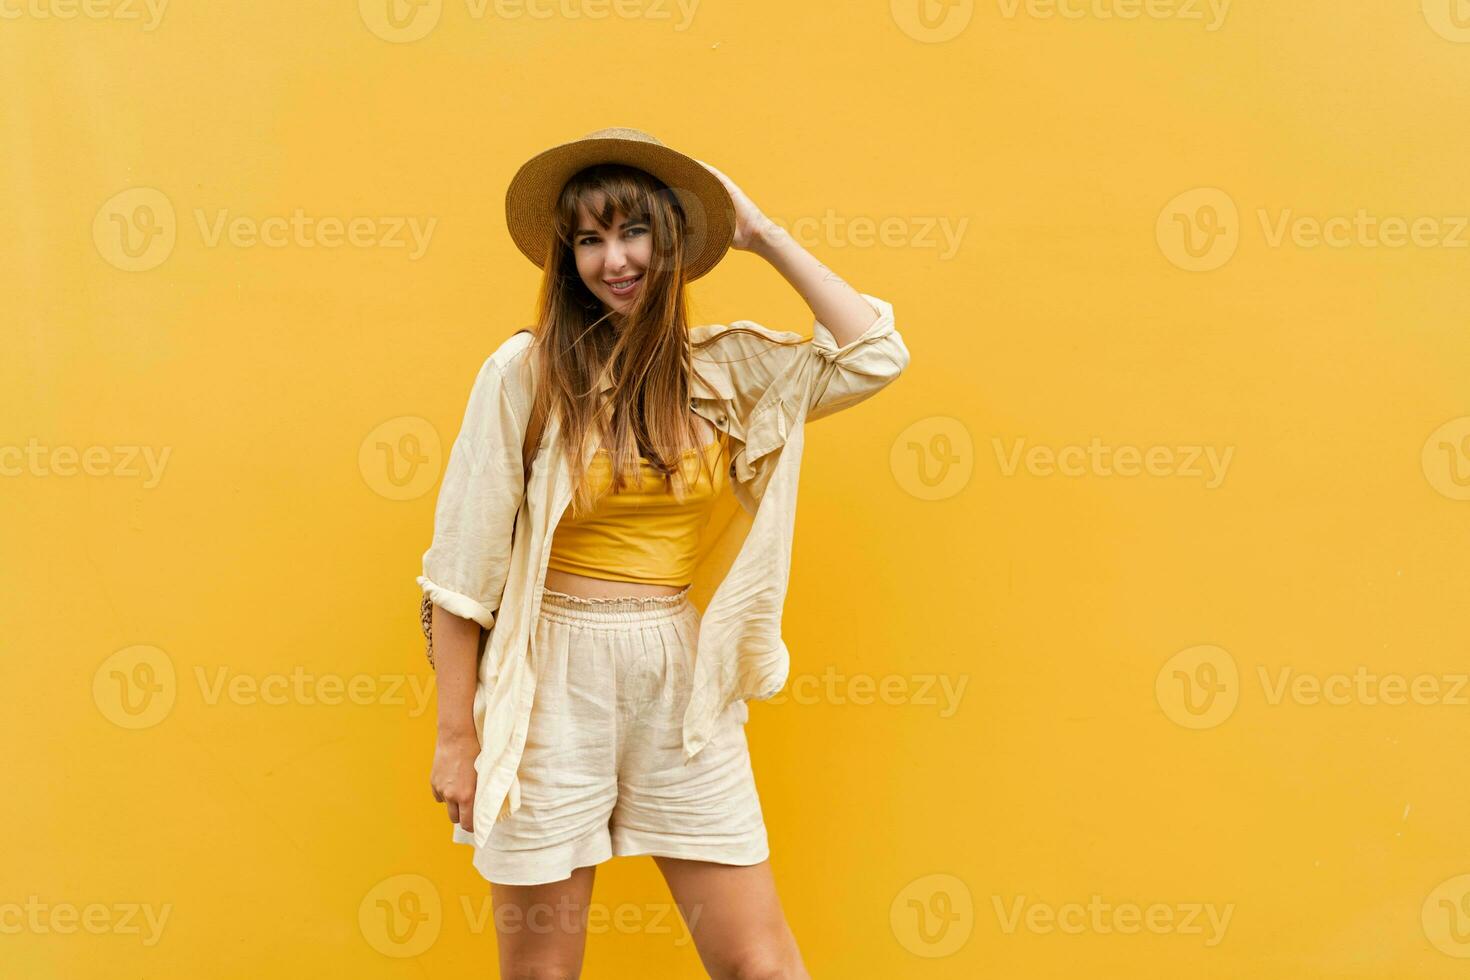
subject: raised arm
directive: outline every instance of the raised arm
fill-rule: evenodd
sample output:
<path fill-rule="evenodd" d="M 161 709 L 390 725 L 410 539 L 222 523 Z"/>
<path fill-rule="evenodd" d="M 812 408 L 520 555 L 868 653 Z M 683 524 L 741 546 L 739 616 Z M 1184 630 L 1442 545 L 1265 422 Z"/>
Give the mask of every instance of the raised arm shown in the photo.
<path fill-rule="evenodd" d="M 880 316 L 861 294 L 819 260 L 780 226 L 768 222 L 757 231 L 752 240 L 751 251 L 768 261 L 804 299 L 817 321 L 824 325 L 836 347 L 841 348 L 855 341 L 874 325 Z"/>
<path fill-rule="evenodd" d="M 803 403 L 808 421 L 822 418 L 866 399 L 896 378 L 909 364 L 909 353 L 895 326 L 892 306 L 884 300 L 857 291 L 770 219 L 724 174 L 701 160 L 725 185 L 735 206 L 737 227 L 731 247 L 752 252 L 768 261 L 804 299 L 814 316 L 812 343 L 793 346 L 769 344 L 734 333 L 722 344 L 728 358 L 741 361 L 733 374 L 748 411 L 774 387 L 783 400 Z M 773 339 L 799 340 L 799 333 L 772 330 L 752 321 L 739 320 L 730 325 L 752 329 Z"/>

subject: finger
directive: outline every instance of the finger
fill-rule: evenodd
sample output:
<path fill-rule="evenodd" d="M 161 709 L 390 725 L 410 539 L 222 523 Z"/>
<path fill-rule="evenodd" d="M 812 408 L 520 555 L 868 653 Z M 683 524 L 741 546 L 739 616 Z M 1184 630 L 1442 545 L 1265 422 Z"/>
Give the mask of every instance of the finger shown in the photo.
<path fill-rule="evenodd" d="M 463 819 L 460 823 L 467 833 L 474 833 L 474 809 L 475 797 L 472 793 L 465 802 L 462 813 Z"/>
<path fill-rule="evenodd" d="M 452 801 L 448 803 L 448 815 L 451 822 L 458 823 L 460 818 L 458 805 Z"/>
<path fill-rule="evenodd" d="M 436 802 L 444 803 L 444 798 L 441 792 L 436 788 L 431 785 L 431 789 Z"/>

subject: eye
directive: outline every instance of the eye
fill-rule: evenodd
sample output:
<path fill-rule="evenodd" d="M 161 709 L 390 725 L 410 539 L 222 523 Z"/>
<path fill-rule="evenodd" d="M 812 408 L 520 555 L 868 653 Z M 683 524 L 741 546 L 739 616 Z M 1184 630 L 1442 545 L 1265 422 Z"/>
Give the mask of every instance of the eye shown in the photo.
<path fill-rule="evenodd" d="M 648 227 L 641 224 L 625 227 L 624 235 L 635 235 L 648 233 Z M 578 246 L 594 244 L 601 240 L 595 235 L 589 234 L 576 239 L 574 244 Z"/>

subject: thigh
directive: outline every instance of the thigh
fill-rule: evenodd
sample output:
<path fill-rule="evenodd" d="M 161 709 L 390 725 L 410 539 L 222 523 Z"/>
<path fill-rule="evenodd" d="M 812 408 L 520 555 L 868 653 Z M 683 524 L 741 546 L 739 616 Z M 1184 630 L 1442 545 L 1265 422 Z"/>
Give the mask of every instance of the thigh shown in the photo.
<path fill-rule="evenodd" d="M 803 977 L 807 976 L 796 942 L 780 904 L 769 859 L 750 865 L 731 865 L 695 860 L 654 856 L 656 862 L 687 925 L 706 971 L 714 978 L 747 975 Z"/>
<path fill-rule="evenodd" d="M 492 906 L 497 937 L 500 975 L 507 977 L 527 975 L 576 976 L 580 973 L 585 949 L 586 929 L 596 866 L 577 868 L 568 879 L 552 883 L 526 886 L 491 884 Z"/>

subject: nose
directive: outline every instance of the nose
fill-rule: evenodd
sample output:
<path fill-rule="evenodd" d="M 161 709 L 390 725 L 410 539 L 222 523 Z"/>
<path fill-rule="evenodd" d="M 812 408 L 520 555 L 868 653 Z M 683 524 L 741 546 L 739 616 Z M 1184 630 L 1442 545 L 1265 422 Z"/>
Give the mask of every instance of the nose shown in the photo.
<path fill-rule="evenodd" d="M 628 256 L 632 251 L 632 242 L 613 240 L 607 247 L 607 251 L 603 255 L 603 266 L 607 273 L 607 278 L 615 279 L 619 276 L 632 271 L 632 263 Z"/>
<path fill-rule="evenodd" d="M 610 278 L 623 273 L 627 267 L 625 247 L 621 242 L 613 242 L 609 247 L 605 256 L 605 270 Z"/>

